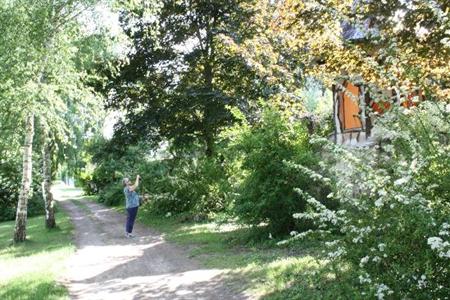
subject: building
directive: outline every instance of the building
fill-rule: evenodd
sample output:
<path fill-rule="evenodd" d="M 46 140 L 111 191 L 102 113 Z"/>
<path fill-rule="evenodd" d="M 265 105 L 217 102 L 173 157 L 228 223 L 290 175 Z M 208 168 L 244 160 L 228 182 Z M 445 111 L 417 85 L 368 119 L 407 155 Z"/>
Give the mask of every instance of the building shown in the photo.
<path fill-rule="evenodd" d="M 335 131 L 333 137 L 334 141 L 339 144 L 353 146 L 371 146 L 376 142 L 371 134 L 372 126 L 373 122 L 393 105 L 401 105 L 405 107 L 411 107 L 417 105 L 418 102 L 424 100 L 423 93 L 419 90 L 413 88 L 406 94 L 402 94 L 392 90 L 387 90 L 381 91 L 384 95 L 383 99 L 388 99 L 384 102 L 378 101 L 372 98 L 367 88 L 363 85 L 354 84 L 348 81 L 343 81 L 332 86 L 333 96 L 333 119 L 335 127 Z"/>

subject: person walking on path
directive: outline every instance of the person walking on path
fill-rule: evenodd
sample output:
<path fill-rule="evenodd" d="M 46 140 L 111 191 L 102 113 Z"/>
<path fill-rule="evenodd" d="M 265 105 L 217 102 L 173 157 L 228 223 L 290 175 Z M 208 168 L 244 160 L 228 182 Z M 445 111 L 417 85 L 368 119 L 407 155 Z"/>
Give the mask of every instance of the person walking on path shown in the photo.
<path fill-rule="evenodd" d="M 137 175 L 135 183 L 131 185 L 129 178 L 124 178 L 123 181 L 126 204 L 127 215 L 125 236 L 129 238 L 134 237 L 132 233 L 135 220 L 137 215 L 139 204 L 139 196 L 136 191 L 136 190 L 139 185 L 140 177 L 141 176 Z"/>

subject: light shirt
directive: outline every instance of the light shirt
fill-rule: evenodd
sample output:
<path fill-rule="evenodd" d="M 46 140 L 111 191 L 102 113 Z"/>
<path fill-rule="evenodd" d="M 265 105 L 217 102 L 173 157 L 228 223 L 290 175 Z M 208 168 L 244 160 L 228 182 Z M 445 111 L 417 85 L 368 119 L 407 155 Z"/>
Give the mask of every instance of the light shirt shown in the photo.
<path fill-rule="evenodd" d="M 124 188 L 124 192 L 126 201 L 126 208 L 131 208 L 140 206 L 139 205 L 139 198 L 138 194 L 134 191 L 131 191 L 128 186 Z"/>

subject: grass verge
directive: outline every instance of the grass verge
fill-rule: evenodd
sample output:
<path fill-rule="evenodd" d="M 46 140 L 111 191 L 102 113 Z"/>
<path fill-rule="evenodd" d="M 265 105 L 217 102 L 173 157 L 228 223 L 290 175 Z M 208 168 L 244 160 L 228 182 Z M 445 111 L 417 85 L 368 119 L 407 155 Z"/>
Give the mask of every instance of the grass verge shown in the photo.
<path fill-rule="evenodd" d="M 11 237 L 14 229 L 14 222 L 6 222 L 0 223 L 0 271 L 0 299 L 31 299 L 35 300 L 44 299 L 68 299 L 68 293 L 67 289 L 56 281 L 57 275 L 63 273 L 65 259 L 73 253 L 75 248 L 72 242 L 72 233 L 73 227 L 67 215 L 64 212 L 60 211 L 56 213 L 57 228 L 51 230 L 45 229 L 44 216 L 29 218 L 27 228 L 27 241 L 17 245 L 13 245 Z"/>
<path fill-rule="evenodd" d="M 351 281 L 347 275 L 352 270 L 345 270 L 346 266 L 338 266 L 340 270 L 338 278 L 321 255 L 324 249 L 322 241 L 303 240 L 284 246 L 277 246 L 277 240 L 272 239 L 263 231 L 256 233 L 253 229 L 215 222 L 195 222 L 189 217 L 183 215 L 166 217 L 154 214 L 145 206 L 139 209 L 137 221 L 162 233 L 166 239 L 184 248 L 207 268 L 227 269 L 227 279 L 234 288 L 260 299 L 270 300 L 301 299 L 330 299 L 334 300 L 347 299 L 362 299 L 356 288 L 357 283 Z M 111 206 L 115 210 L 122 213 L 126 210 L 123 206 Z"/>
<path fill-rule="evenodd" d="M 276 241 L 251 229 L 228 224 L 223 225 L 213 222 L 205 222 L 201 223 L 183 220 L 183 217 L 165 217 L 154 215 L 143 206 L 138 215 L 138 221 L 155 229 L 164 234 L 166 239 L 188 249 L 192 257 L 196 257 L 200 261 L 208 268 L 228 269 L 228 279 L 234 286 L 256 297 L 264 299 L 348 299 L 348 296 L 355 293 L 347 280 L 338 279 L 325 267 L 326 263 L 319 255 L 322 249 L 320 241 L 305 241 L 285 246 L 278 246 Z M 255 235 L 260 237 L 255 239 Z"/>

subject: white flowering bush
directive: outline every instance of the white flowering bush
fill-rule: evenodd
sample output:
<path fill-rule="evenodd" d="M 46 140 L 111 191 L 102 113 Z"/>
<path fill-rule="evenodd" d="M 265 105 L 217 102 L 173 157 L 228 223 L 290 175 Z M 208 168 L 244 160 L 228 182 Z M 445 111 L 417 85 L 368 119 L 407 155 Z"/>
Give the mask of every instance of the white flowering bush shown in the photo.
<path fill-rule="evenodd" d="M 341 204 L 337 210 L 329 210 L 316 199 L 308 197 L 309 209 L 305 212 L 294 214 L 294 218 L 304 218 L 316 221 L 318 230 L 293 235 L 293 240 L 314 233 L 327 237 L 328 257 L 335 269 L 345 271 L 340 267 L 350 265 L 350 275 L 358 285 L 359 292 L 366 298 L 389 299 L 449 299 L 450 295 L 450 129 L 450 113 L 444 103 L 423 102 L 418 106 L 410 109 L 398 108 L 386 114 L 376 125 L 374 134 L 382 141 L 377 147 L 361 149 L 345 149 L 333 144 L 326 145 L 337 163 L 332 171 L 334 181 L 333 193 L 328 196 Z M 330 181 L 317 174 L 311 179 L 322 181 Z M 304 195 L 305 191 L 297 190 Z"/>

